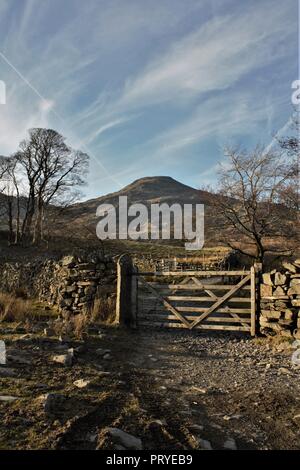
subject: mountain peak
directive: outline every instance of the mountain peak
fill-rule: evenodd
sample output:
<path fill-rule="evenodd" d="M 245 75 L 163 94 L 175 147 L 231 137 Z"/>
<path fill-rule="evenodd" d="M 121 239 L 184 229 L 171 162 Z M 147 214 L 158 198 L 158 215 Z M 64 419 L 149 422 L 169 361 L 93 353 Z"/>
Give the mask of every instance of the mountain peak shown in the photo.
<path fill-rule="evenodd" d="M 169 176 L 150 176 L 148 177 L 139 178 L 123 188 L 120 193 L 124 194 L 128 193 L 135 192 L 141 193 L 142 198 L 145 198 L 150 193 L 155 196 L 160 197 L 167 195 L 169 196 L 184 193 L 192 193 L 196 190 L 180 182 Z"/>
<path fill-rule="evenodd" d="M 192 204 L 199 203 L 210 204 L 210 193 L 193 188 L 182 183 L 169 176 L 149 176 L 140 178 L 134 181 L 120 190 L 116 192 L 77 204 L 69 208 L 69 212 L 80 216 L 84 215 L 88 218 L 92 215 L 94 216 L 96 209 L 99 205 L 104 203 L 112 204 L 117 208 L 120 196 L 128 196 L 128 204 L 141 203 L 148 205 L 152 203 L 167 203 L 171 205 L 175 203 L 184 204 Z"/>
<path fill-rule="evenodd" d="M 160 182 L 165 183 L 163 182 L 172 183 L 179 183 L 175 179 L 169 176 L 145 176 L 147 177 L 142 177 L 135 180 L 130 184 L 134 184 L 136 183 L 141 184 L 146 183 L 150 183 L 154 182 L 155 183 Z"/>

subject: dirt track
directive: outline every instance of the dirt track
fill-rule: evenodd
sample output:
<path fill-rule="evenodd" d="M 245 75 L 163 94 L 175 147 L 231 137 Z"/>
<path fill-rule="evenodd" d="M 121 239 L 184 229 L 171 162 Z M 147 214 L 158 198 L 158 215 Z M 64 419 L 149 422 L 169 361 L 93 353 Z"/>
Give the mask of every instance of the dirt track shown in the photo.
<path fill-rule="evenodd" d="M 147 449 L 200 449 L 208 446 L 207 440 L 213 449 L 222 449 L 226 441 L 234 442 L 238 449 L 300 449 L 300 418 L 299 369 L 291 364 L 291 351 L 275 352 L 268 348 L 266 341 L 259 341 L 243 336 L 181 332 L 144 331 L 128 332 L 113 328 L 102 329 L 100 336 L 96 330 L 75 353 L 75 362 L 71 368 L 52 363 L 51 357 L 69 346 L 77 347 L 79 343 L 65 345 L 54 339 L 41 338 L 38 334 L 28 336 L 20 340 L 16 334 L 12 336 L 6 331 L 2 337 L 7 340 L 8 348 L 25 351 L 28 364 L 10 364 L 17 373 L 17 378 L 0 378 L 1 395 L 11 395 L 21 398 L 9 403 L 0 402 L 0 447 L 15 449 L 46 448 L 59 449 L 113 449 L 114 445 L 104 430 L 107 426 L 120 428 L 142 439 L 143 447 Z M 44 393 L 54 393 L 63 394 L 64 402 L 52 413 L 45 413 L 40 397 Z M 79 379 L 90 379 L 90 385 L 82 389 L 76 388 L 73 382 Z M 99 348 L 111 350 L 108 357 L 104 358 Z"/>

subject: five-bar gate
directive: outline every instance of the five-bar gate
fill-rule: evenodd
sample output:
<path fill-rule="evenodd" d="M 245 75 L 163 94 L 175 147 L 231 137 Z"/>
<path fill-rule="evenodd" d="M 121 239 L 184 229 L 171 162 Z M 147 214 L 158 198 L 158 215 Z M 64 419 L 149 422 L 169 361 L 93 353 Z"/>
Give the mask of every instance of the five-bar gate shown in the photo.
<path fill-rule="evenodd" d="M 139 272 L 127 255 L 123 255 L 119 260 L 118 271 L 118 289 L 117 310 L 118 320 L 132 326 L 156 326 L 165 328 L 182 328 L 191 329 L 241 331 L 255 335 L 256 315 L 256 271 L 254 266 L 249 270 L 231 271 Z"/>

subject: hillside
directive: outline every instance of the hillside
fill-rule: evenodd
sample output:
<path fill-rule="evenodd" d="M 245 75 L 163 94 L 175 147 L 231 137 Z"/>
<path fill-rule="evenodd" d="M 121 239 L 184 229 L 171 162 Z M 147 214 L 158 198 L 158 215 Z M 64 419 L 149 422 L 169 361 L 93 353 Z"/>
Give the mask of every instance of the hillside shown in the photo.
<path fill-rule="evenodd" d="M 101 204 L 113 204 L 117 210 L 120 196 L 128 196 L 128 204 L 141 203 L 148 207 L 153 203 L 168 203 L 170 206 L 175 203 L 184 204 L 205 204 L 206 216 L 213 196 L 208 192 L 195 189 L 166 176 L 159 176 L 157 177 L 146 177 L 137 180 L 116 192 L 80 203 L 76 204 L 69 208 L 64 214 L 67 222 L 77 226 L 81 224 L 90 229 L 95 229 L 97 220 L 96 215 L 97 207 Z"/>
<path fill-rule="evenodd" d="M 213 228 L 214 211 L 212 209 L 212 201 L 213 195 L 206 191 L 202 191 L 188 186 L 168 176 L 158 176 L 156 177 L 146 177 L 137 180 L 118 191 L 110 194 L 75 204 L 63 211 L 52 225 L 53 234 L 62 235 L 72 240 L 76 239 L 86 240 L 89 244 L 93 243 L 99 244 L 99 240 L 96 237 L 96 225 L 99 220 L 96 216 L 96 210 L 100 204 L 112 204 L 116 209 L 118 216 L 119 196 L 128 196 L 128 205 L 135 203 L 141 203 L 149 207 L 153 203 L 166 203 L 170 206 L 176 203 L 181 205 L 186 204 L 204 204 L 205 208 L 205 247 L 214 246 L 219 243 L 215 236 L 216 232 Z M 106 240 L 106 246 L 114 251 L 119 251 L 121 244 L 124 251 L 132 251 L 134 245 L 134 252 L 137 252 L 136 246 L 140 244 L 143 252 L 145 249 L 145 244 L 148 244 L 147 251 L 153 246 L 161 245 L 164 253 L 166 248 L 169 256 L 173 249 L 179 248 L 184 254 L 184 240 L 158 240 L 154 242 L 151 239 L 151 244 L 146 240 L 141 241 L 121 240 Z"/>
<path fill-rule="evenodd" d="M 175 203 L 184 204 L 192 204 L 201 203 L 205 205 L 205 246 L 210 257 L 210 247 L 216 246 L 216 240 L 211 235 L 216 230 L 211 230 L 213 217 L 211 206 L 212 194 L 188 186 L 167 176 L 158 176 L 156 177 L 147 177 L 136 180 L 119 191 L 78 203 L 64 209 L 52 206 L 51 214 L 49 214 L 49 220 L 45 229 L 49 242 L 41 247 L 39 251 L 42 256 L 42 250 L 62 253 L 71 248 L 86 249 L 98 249 L 103 245 L 96 236 L 96 225 L 99 219 L 96 215 L 96 210 L 100 204 L 113 204 L 117 210 L 120 196 L 127 196 L 129 205 L 135 203 L 142 203 L 149 207 L 151 203 L 166 203 L 171 205 Z M 104 244 L 107 251 L 115 254 L 127 251 L 134 253 L 147 253 L 155 258 L 185 255 L 184 240 L 170 240 L 144 241 L 122 240 L 106 240 Z M 15 247 L 7 252 L 7 216 L 2 213 L 2 234 L 0 238 L 0 249 L 5 257 L 19 257 L 24 255 L 22 247 Z M 27 247 L 28 255 L 31 250 Z"/>
<path fill-rule="evenodd" d="M 147 177 L 136 180 L 122 189 L 116 192 L 80 203 L 74 205 L 68 210 L 68 214 L 72 217 L 80 217 L 95 218 L 96 210 L 99 205 L 107 203 L 112 204 L 118 208 L 118 197 L 127 195 L 129 204 L 138 203 L 142 203 L 148 206 L 152 203 L 170 203 L 168 204 L 178 203 L 182 204 L 187 203 L 202 203 L 207 204 L 211 198 L 210 193 L 197 190 L 177 181 L 170 177 L 166 176 L 160 176 L 156 177 Z"/>
<path fill-rule="evenodd" d="M 99 220 L 96 215 L 96 210 L 100 204 L 111 204 L 118 210 L 119 196 L 128 196 L 128 205 L 135 203 L 142 203 L 148 207 L 153 203 L 166 203 L 170 206 L 175 203 L 184 204 L 204 204 L 205 212 L 205 249 L 216 248 L 224 245 L 224 240 L 234 240 L 233 235 L 230 230 L 224 227 L 219 213 L 215 209 L 213 204 L 216 197 L 221 197 L 206 191 L 198 190 L 166 176 L 157 176 L 155 177 L 145 177 L 135 181 L 116 192 L 78 203 L 64 209 L 52 208 L 45 232 L 49 241 L 45 249 L 53 248 L 55 250 L 65 251 L 68 247 L 91 248 L 98 250 L 100 246 L 109 252 L 118 253 L 128 251 L 134 253 L 151 253 L 156 257 L 185 256 L 184 240 L 156 240 L 106 240 L 104 244 L 96 237 L 96 226 Z M 4 232 L 7 230 L 7 217 L 2 214 Z M 251 250 L 250 246 L 246 245 L 247 241 L 240 239 L 240 245 Z M 7 247 L 7 235 L 3 233 L 3 240 Z M 270 239 L 267 243 L 274 244 L 274 240 Z"/>

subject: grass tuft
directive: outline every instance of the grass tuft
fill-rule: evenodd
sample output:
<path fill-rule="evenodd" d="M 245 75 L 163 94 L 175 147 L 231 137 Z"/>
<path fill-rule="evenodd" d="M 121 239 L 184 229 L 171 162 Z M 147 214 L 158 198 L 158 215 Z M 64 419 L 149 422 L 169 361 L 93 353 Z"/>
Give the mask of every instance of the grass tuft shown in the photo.
<path fill-rule="evenodd" d="M 0 321 L 3 322 L 5 321 L 9 322 L 20 321 L 24 321 L 29 318 L 32 314 L 32 304 L 30 300 L 25 299 L 17 297 L 11 294 L 5 293 L 0 293 Z"/>
<path fill-rule="evenodd" d="M 99 321 L 111 323 L 115 320 L 115 316 L 116 304 L 115 298 L 109 297 L 107 298 L 101 298 L 95 299 L 93 306 L 91 310 L 90 315 L 92 321 Z"/>

